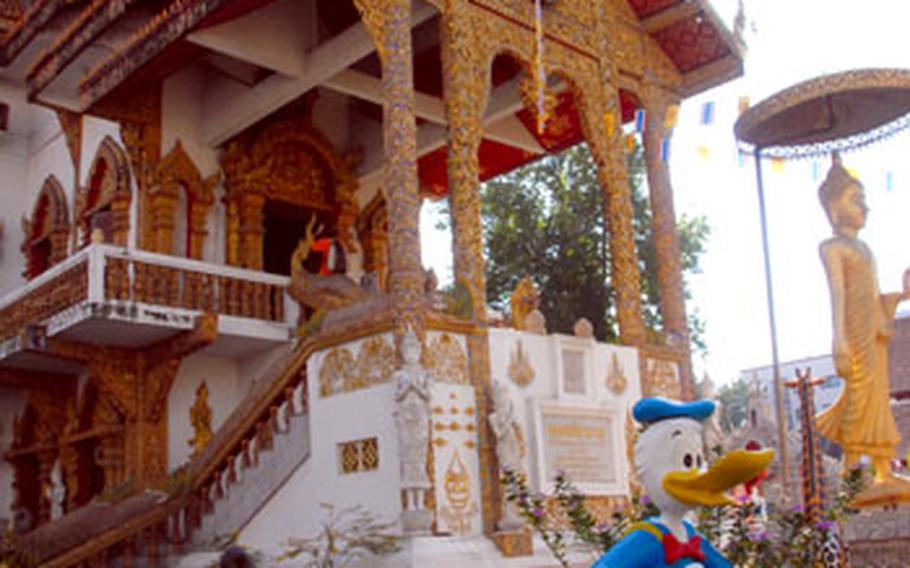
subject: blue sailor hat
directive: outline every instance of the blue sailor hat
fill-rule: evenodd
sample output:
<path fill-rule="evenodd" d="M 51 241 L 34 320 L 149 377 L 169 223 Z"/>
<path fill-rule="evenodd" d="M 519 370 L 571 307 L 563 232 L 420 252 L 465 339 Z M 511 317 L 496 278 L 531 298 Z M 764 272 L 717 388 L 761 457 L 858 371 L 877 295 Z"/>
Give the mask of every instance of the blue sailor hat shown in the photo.
<path fill-rule="evenodd" d="M 633 416 L 636 421 L 644 424 L 648 424 L 672 418 L 689 418 L 699 421 L 705 420 L 714 413 L 716 406 L 714 402 L 709 400 L 703 400 L 692 402 L 682 402 L 669 400 L 662 398 L 643 398 L 636 403 L 633 408 Z"/>

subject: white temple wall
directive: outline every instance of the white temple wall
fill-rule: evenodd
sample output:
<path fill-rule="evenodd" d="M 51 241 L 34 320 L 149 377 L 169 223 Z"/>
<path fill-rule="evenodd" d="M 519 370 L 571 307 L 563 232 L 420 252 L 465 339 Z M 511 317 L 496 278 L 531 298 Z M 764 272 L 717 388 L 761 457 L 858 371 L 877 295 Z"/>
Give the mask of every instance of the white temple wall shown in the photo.
<path fill-rule="evenodd" d="M 239 371 L 240 366 L 237 359 L 199 354 L 192 354 L 183 360 L 168 396 L 168 464 L 171 471 L 188 461 L 192 449 L 187 442 L 194 437 L 194 429 L 190 420 L 190 410 L 196 400 L 196 389 L 205 380 L 209 392 L 208 401 L 212 411 L 212 428 L 215 432 L 248 392 L 248 388 L 243 380 Z"/>
<path fill-rule="evenodd" d="M 240 533 L 238 542 L 274 554 L 281 551 L 288 538 L 313 536 L 320 528 L 325 517 L 320 503 L 330 503 L 338 510 L 359 504 L 382 521 L 396 521 L 401 511 L 397 432 L 394 414 L 394 384 L 386 384 L 324 398 L 320 396 L 319 375 L 327 350 L 313 355 L 308 362 L 308 388 L 310 404 L 310 457 Z M 376 437 L 379 454 L 378 468 L 371 471 L 341 474 L 338 444 Z M 361 341 L 344 345 L 356 354 Z"/>
<path fill-rule="evenodd" d="M 9 448 L 13 438 L 13 420 L 20 415 L 24 408 L 26 403 L 24 392 L 13 389 L 0 388 L 0 448 Z M 6 521 L 13 518 L 13 514 L 11 508 L 14 497 L 13 487 L 14 471 L 10 462 L 0 458 L 0 527 L 7 527 Z"/>
<path fill-rule="evenodd" d="M 162 102 L 162 156 L 166 155 L 179 140 L 187 153 L 191 158 L 203 177 L 208 176 L 218 171 L 217 150 L 211 147 L 205 140 L 202 133 L 203 105 L 203 95 L 205 84 L 205 73 L 197 66 L 191 66 L 166 79 L 163 85 Z"/>
<path fill-rule="evenodd" d="M 0 179 L 2 183 L 0 194 L 0 219 L 4 228 L 0 237 L 0 295 L 8 293 L 25 282 L 22 273 L 25 267 L 25 261 L 20 249 L 24 239 L 21 223 L 22 215 L 29 215 L 40 186 L 33 189 L 28 184 L 29 151 L 31 144 L 30 134 L 33 114 L 35 108 L 25 103 L 24 92 L 0 84 L 0 96 L 10 107 L 10 116 L 9 129 L 0 135 Z"/>
<path fill-rule="evenodd" d="M 179 139 L 179 141 L 198 169 L 203 178 L 219 172 L 218 150 L 210 146 L 204 137 L 202 121 L 204 116 L 204 93 L 206 85 L 206 72 L 198 66 L 191 66 L 166 79 L 163 86 L 162 103 L 162 157 L 171 151 Z M 225 263 L 225 209 L 223 203 L 223 187 L 220 185 L 214 189 L 215 201 L 209 211 L 207 223 L 208 234 L 203 249 L 203 260 L 215 263 Z"/>
<path fill-rule="evenodd" d="M 489 330 L 491 378 L 508 386 L 516 412 L 522 425 L 527 443 L 524 465 L 533 486 L 539 489 L 545 485 L 539 462 L 542 450 L 538 434 L 536 408 L 541 401 L 550 401 L 570 410 L 574 408 L 594 408 L 612 412 L 616 419 L 612 427 L 621 429 L 621 455 L 616 456 L 621 464 L 622 486 L 626 486 L 630 469 L 626 457 L 624 429 L 626 413 L 641 395 L 638 354 L 636 349 L 564 335 L 540 335 L 503 328 L 494 328 Z M 565 387 L 562 356 L 562 349 L 576 350 L 583 354 L 585 394 L 573 394 Z M 619 395 L 608 388 L 607 379 L 612 368 L 614 355 L 625 379 L 625 387 Z M 514 379 L 519 360 L 518 347 L 520 342 L 526 366 L 533 372 L 533 378 L 523 386 Z"/>

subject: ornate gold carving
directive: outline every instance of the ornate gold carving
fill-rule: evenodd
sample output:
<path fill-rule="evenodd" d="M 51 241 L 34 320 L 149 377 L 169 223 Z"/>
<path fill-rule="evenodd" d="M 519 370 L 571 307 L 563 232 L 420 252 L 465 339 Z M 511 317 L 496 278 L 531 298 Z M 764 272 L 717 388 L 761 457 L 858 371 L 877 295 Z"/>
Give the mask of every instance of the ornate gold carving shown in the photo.
<path fill-rule="evenodd" d="M 196 399 L 190 410 L 189 417 L 191 426 L 193 427 L 194 435 L 188 442 L 194 454 L 200 453 L 210 441 L 213 435 L 212 426 L 212 410 L 208 402 L 208 388 L 204 380 L 196 390 Z"/>
<path fill-rule="evenodd" d="M 673 344 L 684 354 L 680 367 L 683 396 L 687 399 L 694 398 L 694 381 L 689 353 L 689 337 L 679 245 L 668 164 L 662 149 L 672 129 L 667 127 L 664 120 L 669 108 L 679 104 L 679 98 L 649 81 L 645 83 L 643 94 L 645 109 L 649 118 L 644 135 L 644 155 L 648 178 L 649 200 L 652 213 L 651 225 L 657 259 L 657 280 L 660 291 L 660 308 L 665 334 L 674 339 Z"/>
<path fill-rule="evenodd" d="M 346 276 L 341 274 L 322 275 L 310 272 L 305 268 L 305 262 L 308 257 L 316 236 L 314 226 L 317 220 L 314 216 L 309 222 L 306 228 L 305 237 L 301 240 L 291 256 L 291 283 L 287 293 L 301 305 L 301 314 L 305 313 L 303 307 L 308 307 L 317 310 L 329 311 L 345 307 L 369 299 L 371 294 Z"/>
<path fill-rule="evenodd" d="M 376 437 L 371 438 L 346 442 L 338 444 L 339 467 L 340 473 L 347 474 L 377 470 L 379 466 L 379 460 L 378 441 Z"/>
<path fill-rule="evenodd" d="M 520 339 L 516 344 L 516 350 L 511 353 L 508 369 L 508 377 L 516 384 L 523 387 L 531 383 L 535 377 L 535 373 L 533 367 L 531 366 L 526 352 Z"/>
<path fill-rule="evenodd" d="M 113 406 L 113 410 L 124 418 L 123 475 L 141 485 L 165 474 L 167 462 L 167 421 L 163 417 L 168 394 L 182 358 L 213 341 L 217 332 L 217 316 L 205 315 L 198 318 L 194 329 L 177 335 L 142 351 L 62 341 L 55 338 L 47 338 L 47 349 L 57 355 L 83 362 L 89 369 L 92 380 Z"/>
<path fill-rule="evenodd" d="M 386 157 L 383 187 L 388 206 L 388 228 L 389 264 L 387 290 L 391 295 L 400 331 L 408 325 L 422 334 L 424 312 L 424 273 L 421 263 L 419 228 L 420 199 L 417 172 L 417 131 L 415 113 L 415 93 L 413 85 L 411 10 L 411 0 L 356 0 L 356 5 L 373 40 L 381 59 L 384 100 L 384 152 Z"/>
<path fill-rule="evenodd" d="M 99 214 L 110 217 L 110 221 L 99 223 L 109 241 L 120 246 L 126 246 L 129 229 L 129 208 L 132 197 L 130 186 L 129 164 L 124 151 L 112 138 L 106 137 L 102 142 L 97 152 L 88 177 L 87 186 L 79 189 L 76 196 L 75 222 L 80 230 L 82 245 L 90 242 L 93 217 Z"/>
<path fill-rule="evenodd" d="M 530 276 L 525 276 L 519 282 L 512 294 L 510 301 L 512 313 L 512 322 L 515 329 L 522 330 L 528 330 L 528 315 L 539 308 L 540 299 L 540 295 Z"/>
<path fill-rule="evenodd" d="M 645 391 L 646 396 L 659 396 L 672 399 L 679 399 L 681 396 L 681 390 L 678 378 L 678 364 L 674 361 L 657 358 L 647 358 L 645 363 L 646 373 L 646 378 L 643 390 Z"/>
<path fill-rule="evenodd" d="M 81 150 L 83 125 L 82 114 L 71 111 L 61 108 L 57 108 L 56 112 L 58 120 L 65 135 L 67 145 L 73 165 L 77 172 L 81 165 Z"/>
<path fill-rule="evenodd" d="M 71 229 L 66 198 L 63 188 L 54 176 L 49 176 L 45 181 L 40 191 L 30 217 L 21 219 L 25 239 L 21 248 L 26 258 L 25 278 L 31 278 L 67 258 L 68 240 Z"/>
<path fill-rule="evenodd" d="M 457 533 L 464 534 L 471 532 L 473 524 L 472 520 L 477 508 L 471 499 L 471 476 L 460 455 L 458 447 L 454 447 L 451 460 L 446 470 L 443 485 L 446 502 L 439 513 L 445 518 L 449 527 Z"/>
<path fill-rule="evenodd" d="M 278 200 L 320 212 L 337 224 L 339 239 L 348 239 L 359 209 L 354 196 L 357 189 L 357 179 L 351 171 L 349 160 L 337 153 L 328 139 L 312 124 L 309 109 L 274 121 L 259 131 L 254 130 L 241 135 L 228 144 L 220 159 L 225 178 L 229 213 L 228 232 L 228 259 L 242 266 L 258 269 L 262 266 L 263 207 L 267 198 Z"/>
<path fill-rule="evenodd" d="M 158 166 L 156 176 L 158 185 L 150 189 L 146 203 L 149 235 L 145 244 L 147 249 L 166 254 L 174 254 L 174 221 L 176 213 L 186 215 L 189 219 L 187 230 L 188 247 L 186 252 L 190 258 L 201 259 L 205 239 L 208 233 L 206 226 L 209 209 L 214 202 L 213 189 L 221 179 L 218 175 L 203 179 L 198 169 L 178 139 L 171 151 L 163 158 Z M 185 193 L 189 211 L 177 212 L 178 195 L 181 191 Z M 176 251 L 178 255 L 185 251 Z"/>
<path fill-rule="evenodd" d="M 610 392 L 617 396 L 622 395 L 625 391 L 629 382 L 624 374 L 624 370 L 619 360 L 618 353 L 612 353 L 610 368 L 605 383 Z"/>
<path fill-rule="evenodd" d="M 363 341 L 355 358 L 351 350 L 345 347 L 335 347 L 326 356 L 319 371 L 320 395 L 326 397 L 372 387 L 389 382 L 395 369 L 397 358 L 394 347 L 382 336 L 376 336 Z"/>
<path fill-rule="evenodd" d="M 435 380 L 455 384 L 469 384 L 467 358 L 461 344 L 451 335 L 446 332 L 430 341 L 429 346 L 424 351 L 424 366 L 428 369 Z"/>

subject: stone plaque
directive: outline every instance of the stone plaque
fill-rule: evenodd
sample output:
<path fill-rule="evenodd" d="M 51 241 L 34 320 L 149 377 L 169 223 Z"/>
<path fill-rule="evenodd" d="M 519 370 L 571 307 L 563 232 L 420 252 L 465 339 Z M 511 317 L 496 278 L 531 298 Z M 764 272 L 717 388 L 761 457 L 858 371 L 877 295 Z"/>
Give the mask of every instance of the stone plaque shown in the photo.
<path fill-rule="evenodd" d="M 547 488 L 559 471 L 564 472 L 572 483 L 588 494 L 613 494 L 624 491 L 621 476 L 621 461 L 624 455 L 618 433 L 620 423 L 609 409 L 592 407 L 581 407 L 549 402 L 541 402 L 538 409 L 539 470 Z"/>

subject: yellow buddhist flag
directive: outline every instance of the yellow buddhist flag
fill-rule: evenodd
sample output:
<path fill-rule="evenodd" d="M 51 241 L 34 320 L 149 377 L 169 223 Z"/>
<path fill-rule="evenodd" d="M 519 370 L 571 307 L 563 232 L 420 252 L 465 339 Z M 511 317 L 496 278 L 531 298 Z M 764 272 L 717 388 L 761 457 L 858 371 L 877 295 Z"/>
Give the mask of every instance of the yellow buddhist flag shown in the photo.
<path fill-rule="evenodd" d="M 678 121 L 679 105 L 674 104 L 667 107 L 664 119 L 664 127 L 667 129 L 672 129 L 676 127 Z"/>
<path fill-rule="evenodd" d="M 772 172 L 780 174 L 784 172 L 784 159 L 779 157 L 775 157 L 771 159 L 771 166 Z"/>
<path fill-rule="evenodd" d="M 748 96 L 740 96 L 738 102 L 738 111 L 740 115 L 744 113 L 750 106 L 750 100 Z"/>
<path fill-rule="evenodd" d="M 699 158 L 704 161 L 708 160 L 710 153 L 708 146 L 704 145 L 699 145 L 696 150 Z"/>
<path fill-rule="evenodd" d="M 604 124 L 608 137 L 611 138 L 613 137 L 615 129 L 615 115 L 609 111 L 604 114 Z"/>

